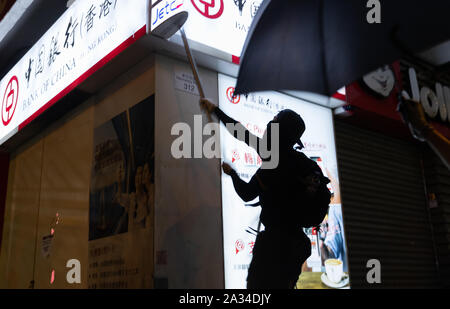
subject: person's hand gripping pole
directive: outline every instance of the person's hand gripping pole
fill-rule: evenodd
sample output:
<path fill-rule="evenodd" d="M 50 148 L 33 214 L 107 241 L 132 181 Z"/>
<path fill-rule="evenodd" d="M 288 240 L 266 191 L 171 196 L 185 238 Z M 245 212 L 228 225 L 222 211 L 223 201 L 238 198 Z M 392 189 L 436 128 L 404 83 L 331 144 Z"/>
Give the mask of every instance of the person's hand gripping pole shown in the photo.
<path fill-rule="evenodd" d="M 205 112 L 209 119 L 209 121 L 213 121 L 211 119 L 211 114 L 213 114 L 215 110 L 217 107 L 218 106 L 209 99 L 205 98 L 200 98 L 200 108 Z"/>
<path fill-rule="evenodd" d="M 399 103 L 397 109 L 403 121 L 408 127 L 413 137 L 420 141 L 425 142 L 424 134 L 426 130 L 430 130 L 431 128 L 426 118 L 425 113 L 420 103 L 413 100 L 410 97 L 404 90 L 399 97 Z"/>

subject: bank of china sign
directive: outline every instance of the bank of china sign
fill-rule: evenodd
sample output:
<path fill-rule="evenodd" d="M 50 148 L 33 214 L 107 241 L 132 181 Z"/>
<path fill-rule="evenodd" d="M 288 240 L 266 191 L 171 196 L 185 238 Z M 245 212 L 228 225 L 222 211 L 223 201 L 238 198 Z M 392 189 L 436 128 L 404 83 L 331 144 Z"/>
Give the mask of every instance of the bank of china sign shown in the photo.
<path fill-rule="evenodd" d="M 94 72 L 122 51 L 138 38 L 146 33 L 147 11 L 147 0 L 78 0 L 71 6 L 45 34 L 12 69 L 0 82 L 0 145 L 81 83 Z"/>

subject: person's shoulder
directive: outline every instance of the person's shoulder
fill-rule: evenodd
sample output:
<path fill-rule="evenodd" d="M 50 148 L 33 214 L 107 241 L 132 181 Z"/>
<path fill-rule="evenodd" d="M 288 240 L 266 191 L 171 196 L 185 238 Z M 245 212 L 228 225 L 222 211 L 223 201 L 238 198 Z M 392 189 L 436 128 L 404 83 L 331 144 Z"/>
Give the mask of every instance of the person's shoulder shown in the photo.
<path fill-rule="evenodd" d="M 307 163 L 315 163 L 315 161 L 311 160 L 307 155 L 302 152 L 297 150 L 293 150 L 291 153 L 291 158 L 296 161 L 298 162 Z"/>
<path fill-rule="evenodd" d="M 304 152 L 303 154 L 303 152 L 298 150 L 295 150 L 292 152 L 294 156 L 301 159 L 305 159 L 310 160 L 309 157 L 306 156 Z"/>

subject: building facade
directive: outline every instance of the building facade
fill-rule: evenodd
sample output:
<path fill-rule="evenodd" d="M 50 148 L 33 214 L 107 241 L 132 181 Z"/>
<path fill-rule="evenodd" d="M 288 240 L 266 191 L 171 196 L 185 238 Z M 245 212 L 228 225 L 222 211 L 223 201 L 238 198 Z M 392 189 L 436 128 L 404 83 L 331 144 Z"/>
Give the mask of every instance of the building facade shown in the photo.
<path fill-rule="evenodd" d="M 231 163 L 243 179 L 249 179 L 262 163 L 256 154 L 231 138 L 223 127 L 214 133 L 199 105 L 199 90 L 187 59 L 179 32 L 166 40 L 151 33 L 152 28 L 169 10 L 152 12 L 149 8 L 161 2 L 140 0 L 49 2 L 31 1 L 0 43 L 1 70 L 2 125 L 0 129 L 0 203 L 2 230 L 0 261 L 0 286 L 4 288 L 243 288 L 256 234 L 262 228 L 258 221 L 259 208 L 250 210 L 236 195 L 228 178 L 220 172 L 221 162 Z M 226 0 L 207 7 L 202 0 L 166 2 L 170 8 L 187 10 L 189 17 L 184 27 L 197 63 L 205 95 L 257 135 L 262 135 L 266 123 L 281 109 L 290 108 L 301 114 L 308 126 L 303 141 L 306 154 L 316 161 L 332 182 L 330 186 L 333 196 L 330 212 L 320 229 L 304 229 L 312 244 L 311 256 L 303 266 L 297 288 L 404 287 L 443 287 L 448 269 L 448 173 L 430 151 L 413 140 L 399 119 L 394 119 L 396 97 L 393 92 L 381 99 L 359 85 L 348 85 L 345 95 L 338 94 L 331 98 L 299 92 L 267 92 L 235 97 L 233 93 L 242 49 L 249 27 L 261 1 L 255 0 L 242 5 Z M 325 249 L 344 265 L 341 280 L 335 284 L 326 278 Z M 373 259 L 381 263 L 381 282 L 372 282 L 368 279 Z M 392 65 L 398 81 L 405 66 L 404 62 Z M 33 29 L 21 40 L 12 44 L 14 35 L 26 29 Z M 70 269 L 81 269 L 80 280 L 70 276 Z M 373 106 L 365 106 L 370 95 Z"/>

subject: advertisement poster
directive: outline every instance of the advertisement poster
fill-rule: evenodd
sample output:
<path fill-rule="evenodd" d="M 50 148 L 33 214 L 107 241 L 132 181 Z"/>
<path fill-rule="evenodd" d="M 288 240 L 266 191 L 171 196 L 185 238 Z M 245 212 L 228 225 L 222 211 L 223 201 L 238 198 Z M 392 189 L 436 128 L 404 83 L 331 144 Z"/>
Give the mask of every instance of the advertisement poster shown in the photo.
<path fill-rule="evenodd" d="M 260 137 L 264 134 L 267 123 L 280 111 L 284 109 L 291 109 L 301 115 L 306 125 L 306 130 L 301 139 L 305 147 L 302 151 L 311 159 L 315 160 L 321 168 L 325 176 L 331 180 L 329 188 L 333 195 L 328 214 L 319 229 L 304 229 L 305 234 L 311 239 L 312 250 L 311 255 L 302 267 L 302 273 L 297 284 L 297 288 L 349 288 L 347 254 L 343 222 L 332 115 L 333 110 L 276 92 L 263 92 L 234 97 L 234 87 L 236 80 L 225 75 L 219 74 L 219 106 L 228 115 L 241 123 L 252 133 Z M 260 207 L 248 207 L 248 205 L 256 203 L 258 199 L 248 203 L 243 202 L 235 191 L 230 177 L 222 173 L 222 193 L 224 236 L 225 280 L 226 288 L 245 288 L 248 269 L 252 256 L 252 251 L 257 233 L 265 228 L 259 223 Z M 261 160 L 254 150 L 244 143 L 236 140 L 222 124 L 221 135 L 221 152 L 223 161 L 231 165 L 242 179 L 248 182 L 257 170 L 261 164 Z M 282 247 L 274 250 L 283 250 Z"/>
<path fill-rule="evenodd" d="M 153 288 L 153 258 L 154 208 L 154 95 L 136 105 L 95 129 L 94 134 L 94 149 L 90 193 L 89 230 L 89 263 L 88 276 L 89 288 Z"/>

